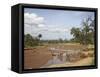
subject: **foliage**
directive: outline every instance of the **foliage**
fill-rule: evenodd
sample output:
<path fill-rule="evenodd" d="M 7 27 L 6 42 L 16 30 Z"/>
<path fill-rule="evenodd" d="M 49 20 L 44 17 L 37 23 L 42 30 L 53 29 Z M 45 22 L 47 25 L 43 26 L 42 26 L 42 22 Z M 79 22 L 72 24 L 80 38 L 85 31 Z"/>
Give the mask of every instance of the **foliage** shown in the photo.
<path fill-rule="evenodd" d="M 69 41 L 66 39 L 64 40 L 60 38 L 61 39 L 55 40 L 40 40 L 40 39 L 42 36 L 42 34 L 40 34 L 36 37 L 32 37 L 30 34 L 26 34 L 25 36 L 24 34 L 24 47 L 29 48 L 30 47 L 39 46 L 45 44 L 52 44 L 63 43 L 67 43 Z"/>
<path fill-rule="evenodd" d="M 91 18 L 87 18 L 86 20 L 82 22 L 82 27 L 81 28 L 77 28 L 73 27 L 71 30 L 71 34 L 72 34 L 74 38 L 70 40 L 77 42 L 80 42 L 78 43 L 85 45 L 89 44 L 93 44 L 94 42 L 94 29 L 95 25 L 94 24 L 94 20 Z"/>
<path fill-rule="evenodd" d="M 65 43 L 70 42 L 66 39 L 64 40 L 60 38 L 61 39 L 55 40 L 40 40 L 44 43 L 53 44 L 61 43 Z"/>
<path fill-rule="evenodd" d="M 38 45 L 38 43 L 39 39 L 33 37 L 29 34 L 25 34 L 27 35 L 24 35 L 24 47 L 33 47 Z"/>
<path fill-rule="evenodd" d="M 39 40 L 42 36 L 42 34 L 39 34 L 38 36 Z"/>

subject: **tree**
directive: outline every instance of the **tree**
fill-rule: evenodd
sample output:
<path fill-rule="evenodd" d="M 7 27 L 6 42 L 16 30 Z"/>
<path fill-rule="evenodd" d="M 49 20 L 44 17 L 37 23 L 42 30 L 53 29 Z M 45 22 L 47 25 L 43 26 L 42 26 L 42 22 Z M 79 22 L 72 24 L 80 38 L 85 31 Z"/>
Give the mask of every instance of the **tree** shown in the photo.
<path fill-rule="evenodd" d="M 58 42 L 61 43 L 65 42 L 64 41 L 63 39 L 59 38 Z"/>
<path fill-rule="evenodd" d="M 94 32 L 95 22 L 94 24 L 95 20 L 90 17 L 89 17 L 84 21 L 83 22 L 83 33 L 86 33 L 83 35 L 87 38 L 84 39 L 85 44 L 93 44 L 94 42 Z"/>
<path fill-rule="evenodd" d="M 29 47 L 33 47 L 38 45 L 38 39 L 34 37 L 33 38 L 30 34 L 26 34 L 25 36 L 24 34 L 24 47 L 27 47 L 25 48 Z"/>
<path fill-rule="evenodd" d="M 42 34 L 39 34 L 38 36 L 39 40 L 42 36 Z"/>
<path fill-rule="evenodd" d="M 81 43 L 82 41 L 82 34 L 80 30 L 80 28 L 74 28 L 74 26 L 71 30 L 71 34 L 72 34 L 74 38 L 73 39 L 74 41 L 79 42 Z"/>
<path fill-rule="evenodd" d="M 71 33 L 73 36 L 74 37 L 73 40 L 80 43 L 81 44 L 88 45 L 89 44 L 93 44 L 94 42 L 94 36 L 93 38 L 94 34 L 94 20 L 92 18 L 88 18 L 82 22 L 82 28 L 74 28 L 74 26 L 71 30 Z"/>
<path fill-rule="evenodd" d="M 90 29 L 91 33 L 90 32 L 90 37 L 96 37 L 94 36 L 95 32 L 95 19 L 93 19 L 89 18 L 89 21 L 91 21 L 90 25 Z M 92 44 L 94 44 L 94 38 L 92 38 L 91 41 Z"/>
<path fill-rule="evenodd" d="M 42 36 L 42 34 L 39 34 L 38 36 L 39 40 L 39 45 L 41 45 L 42 41 L 41 43 L 40 39 Z"/>

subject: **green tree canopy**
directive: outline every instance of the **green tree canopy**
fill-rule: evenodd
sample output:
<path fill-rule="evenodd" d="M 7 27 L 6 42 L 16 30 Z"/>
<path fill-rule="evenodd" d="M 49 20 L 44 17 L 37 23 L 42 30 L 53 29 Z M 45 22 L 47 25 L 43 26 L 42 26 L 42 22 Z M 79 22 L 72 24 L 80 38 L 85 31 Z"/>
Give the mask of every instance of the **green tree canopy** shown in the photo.
<path fill-rule="evenodd" d="M 33 38 L 30 34 L 26 34 L 25 36 L 24 34 L 24 47 L 33 47 L 38 45 L 38 39 L 34 37 Z"/>
<path fill-rule="evenodd" d="M 82 27 L 80 28 L 76 28 L 74 27 L 71 29 L 71 33 L 73 36 L 74 37 L 73 40 L 80 43 L 81 44 L 85 44 L 85 45 L 89 44 L 93 44 L 94 42 L 94 28 L 95 24 L 94 26 L 94 20 L 91 19 L 93 18 L 88 18 L 82 22 Z"/>

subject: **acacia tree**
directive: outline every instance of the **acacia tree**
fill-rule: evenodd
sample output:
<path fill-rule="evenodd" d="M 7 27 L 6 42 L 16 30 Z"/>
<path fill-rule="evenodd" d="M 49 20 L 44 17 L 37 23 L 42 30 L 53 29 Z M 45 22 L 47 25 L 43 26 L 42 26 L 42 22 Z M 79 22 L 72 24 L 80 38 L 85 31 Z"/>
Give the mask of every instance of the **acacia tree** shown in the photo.
<path fill-rule="evenodd" d="M 73 27 L 71 30 L 71 34 L 73 35 L 74 39 L 73 40 L 77 42 L 81 42 L 81 33 L 80 35 L 81 32 L 79 28 L 77 28 Z"/>
<path fill-rule="evenodd" d="M 91 21 L 90 25 L 90 29 L 91 33 L 90 35 L 91 37 L 95 37 L 94 33 L 95 35 L 95 19 L 93 19 L 89 18 L 90 22 Z M 90 43 L 94 44 L 94 38 L 91 39 L 92 42 Z"/>
<path fill-rule="evenodd" d="M 74 26 L 71 30 L 71 34 L 72 34 L 74 38 L 72 38 L 76 41 L 74 42 L 79 42 L 80 44 L 87 45 L 94 42 L 93 38 L 94 39 L 93 35 L 94 37 L 94 20 L 91 19 L 93 18 L 87 18 L 86 20 L 82 22 L 82 28 L 74 28 Z"/>

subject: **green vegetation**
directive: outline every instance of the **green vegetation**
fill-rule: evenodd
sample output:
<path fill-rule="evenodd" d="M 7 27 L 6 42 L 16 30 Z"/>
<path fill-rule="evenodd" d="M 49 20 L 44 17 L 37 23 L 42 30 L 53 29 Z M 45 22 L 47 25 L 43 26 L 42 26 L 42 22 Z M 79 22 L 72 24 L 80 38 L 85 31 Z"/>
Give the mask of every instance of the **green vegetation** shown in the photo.
<path fill-rule="evenodd" d="M 24 47 L 28 47 L 27 48 L 31 47 L 38 46 L 39 42 L 38 43 L 39 39 L 37 38 L 35 38 L 30 35 L 31 34 L 28 34 L 24 35 Z"/>
<path fill-rule="evenodd" d="M 94 24 L 94 20 L 91 19 L 93 18 L 88 17 L 90 18 L 88 18 L 84 21 L 82 23 L 82 27 L 80 28 L 76 28 L 74 26 L 71 30 L 71 34 L 72 34 L 74 38 L 71 39 L 72 42 L 79 42 L 79 43 L 84 45 L 93 44 L 94 42 L 94 37 L 93 39 L 94 35 L 94 29 L 95 25 Z"/>
<path fill-rule="evenodd" d="M 32 37 L 30 34 L 26 34 L 25 36 L 24 34 L 24 47 L 28 48 L 38 46 L 43 46 L 45 44 L 53 44 L 62 43 L 66 43 L 70 41 L 67 40 L 61 40 L 63 39 L 55 40 L 41 40 L 39 39 L 43 36 L 40 34 L 36 37 Z"/>

